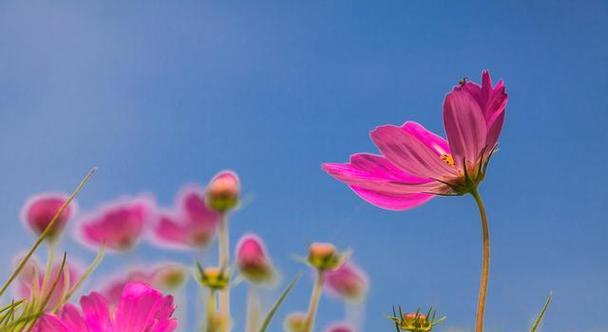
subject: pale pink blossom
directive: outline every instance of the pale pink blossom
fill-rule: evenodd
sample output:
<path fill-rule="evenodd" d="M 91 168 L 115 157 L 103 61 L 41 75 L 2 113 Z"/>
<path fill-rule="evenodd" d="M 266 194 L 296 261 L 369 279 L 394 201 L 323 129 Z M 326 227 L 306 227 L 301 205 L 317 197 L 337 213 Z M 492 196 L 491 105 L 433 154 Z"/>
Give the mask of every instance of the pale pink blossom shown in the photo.
<path fill-rule="evenodd" d="M 460 195 L 471 192 L 483 180 L 490 157 L 496 148 L 498 139 L 503 124 L 507 97 L 502 80 L 493 87 L 488 71 L 483 71 L 481 85 L 466 80 L 456 87 L 446 96 L 443 108 L 444 124 L 447 135 L 447 140 L 429 131 L 416 122 L 406 122 L 403 126 L 386 125 L 378 127 L 371 132 L 371 138 L 378 147 L 382 155 L 362 153 L 352 155 L 349 163 L 325 163 L 321 167 L 331 175 L 346 184 L 361 198 L 379 207 L 391 210 L 406 210 L 420 205 L 438 195 Z"/>
<path fill-rule="evenodd" d="M 159 213 L 158 222 L 155 226 L 153 232 L 153 242 L 158 245 L 165 247 L 181 249 L 200 249 L 208 246 L 215 234 L 218 226 L 220 214 L 208 207 L 204 198 L 204 191 L 200 186 L 188 185 L 182 189 L 177 199 L 176 208 L 172 211 L 166 211 Z"/>
<path fill-rule="evenodd" d="M 68 195 L 61 193 L 45 193 L 33 196 L 29 198 L 22 209 L 21 218 L 26 226 L 28 226 L 35 234 L 40 235 L 50 223 L 55 215 L 58 213 L 61 207 L 68 200 Z M 54 224 L 53 228 L 49 231 L 48 236 L 51 239 L 55 239 L 61 232 L 70 218 L 75 214 L 76 204 L 73 202 L 65 208 Z"/>
<path fill-rule="evenodd" d="M 108 205 L 101 208 L 97 213 L 84 218 L 81 222 L 80 227 L 80 238 L 83 243 L 89 246 L 96 248 L 103 246 L 117 252 L 123 252 L 132 249 L 138 242 L 142 234 L 147 223 L 150 223 L 155 218 L 154 207 L 153 203 L 147 198 L 138 198 L 119 201 Z"/>
<path fill-rule="evenodd" d="M 176 329 L 178 323 L 172 316 L 175 309 L 172 297 L 164 295 L 145 283 L 134 282 L 127 285 L 122 293 L 120 300 L 116 307 L 112 307 L 106 298 L 99 293 L 93 292 L 86 296 L 81 297 L 80 302 L 81 309 L 71 304 L 66 304 L 58 315 L 48 313 L 41 317 L 34 328 L 34 332 L 163 332 L 171 332 Z"/>
<path fill-rule="evenodd" d="M 365 297 L 369 288 L 369 280 L 366 274 L 356 265 L 352 261 L 347 261 L 335 270 L 329 270 L 324 273 L 324 284 L 325 288 L 329 293 L 341 297 L 350 302 L 361 302 Z"/>
<path fill-rule="evenodd" d="M 47 297 L 51 289 L 52 284 L 57 280 L 55 288 L 50 295 L 46 308 L 55 308 L 63 298 L 75 285 L 82 276 L 82 269 L 79 265 L 67 262 L 67 260 L 62 271 L 60 262 L 55 264 L 48 275 L 48 279 L 44 283 L 45 272 L 36 259 L 30 259 L 20 273 L 16 281 L 16 290 L 19 297 L 28 298 L 35 297 L 38 299 L 43 299 Z"/>
<path fill-rule="evenodd" d="M 117 304 L 124 289 L 129 283 L 136 282 L 141 282 L 149 284 L 159 289 L 169 290 L 177 288 L 184 284 L 188 277 L 187 268 L 181 264 L 172 262 L 163 262 L 148 267 L 140 266 L 129 269 L 126 273 L 121 273 L 109 279 L 101 289 L 100 293 L 112 304 Z"/>

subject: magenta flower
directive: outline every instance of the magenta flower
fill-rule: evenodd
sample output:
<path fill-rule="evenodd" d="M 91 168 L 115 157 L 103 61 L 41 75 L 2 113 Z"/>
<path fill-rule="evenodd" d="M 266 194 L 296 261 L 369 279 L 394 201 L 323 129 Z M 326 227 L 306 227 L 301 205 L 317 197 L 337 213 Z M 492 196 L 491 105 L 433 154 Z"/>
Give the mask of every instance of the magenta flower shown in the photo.
<path fill-rule="evenodd" d="M 88 217 L 83 220 L 80 226 L 80 239 L 85 244 L 95 248 L 102 246 L 118 252 L 123 252 L 132 249 L 137 243 L 144 230 L 145 225 L 153 216 L 154 207 L 150 200 L 142 198 L 134 199 L 113 203 L 102 208 L 97 214 Z"/>
<path fill-rule="evenodd" d="M 146 284 L 137 282 L 128 284 L 122 293 L 120 301 L 114 310 L 101 294 L 94 292 L 81 298 L 80 302 L 82 313 L 75 305 L 66 304 L 59 315 L 47 313 L 37 322 L 34 332 L 161 332 L 173 332 L 177 327 L 178 322 L 172 317 L 175 308 L 172 296 L 165 296 L 158 291 Z"/>
<path fill-rule="evenodd" d="M 206 247 L 212 240 L 217 230 L 220 216 L 218 212 L 210 209 L 205 202 L 203 189 L 194 185 L 187 185 L 178 196 L 176 203 L 177 207 L 176 211 L 161 213 L 153 232 L 153 242 L 161 246 L 182 249 L 198 249 Z"/>
<path fill-rule="evenodd" d="M 58 194 L 52 193 L 36 195 L 28 199 L 23 208 L 21 214 L 21 218 L 27 226 L 31 229 L 38 235 L 42 234 L 60 208 L 68 200 L 68 195 L 60 193 Z M 55 239 L 61 233 L 67 222 L 75 213 L 76 207 L 73 201 L 60 215 L 48 234 L 49 239 Z"/>
<path fill-rule="evenodd" d="M 356 265 L 349 261 L 347 261 L 335 270 L 329 270 L 325 272 L 323 281 L 326 290 L 330 293 L 341 297 L 348 301 L 357 303 L 362 301 L 366 296 L 369 286 L 368 276 Z"/>
<path fill-rule="evenodd" d="M 30 260 L 18 276 L 16 286 L 17 293 L 20 297 L 27 298 L 33 297 L 38 298 L 45 298 L 49 293 L 52 284 L 58 279 L 55 289 L 50 295 L 46 308 L 53 308 L 58 305 L 63 298 L 76 284 L 82 275 L 82 269 L 78 265 L 66 263 L 64 267 L 63 272 L 59 275 L 61 264 L 55 264 L 52 268 L 45 286 L 44 283 L 44 277 L 45 273 L 36 260 Z M 44 287 L 44 291 L 43 295 L 41 292 Z"/>
<path fill-rule="evenodd" d="M 392 210 L 405 210 L 421 205 L 437 195 L 460 195 L 471 192 L 483 180 L 490 157 L 495 150 L 504 119 L 504 114 L 507 98 L 502 80 L 493 88 L 488 71 L 483 71 L 481 86 L 467 81 L 462 83 L 446 96 L 443 109 L 445 130 L 447 134 L 447 140 L 429 131 L 416 122 L 406 122 L 403 126 L 386 125 L 378 127 L 371 132 L 371 137 L 383 155 L 361 153 L 351 156 L 349 163 L 323 163 L 322 168 L 332 176 L 348 185 L 361 198 L 381 208 Z"/>
<path fill-rule="evenodd" d="M 246 234 L 238 242 L 236 250 L 236 263 L 242 275 L 248 280 L 253 283 L 262 283 L 272 281 L 274 274 L 274 269 L 267 253 L 267 251 L 261 238 L 254 234 Z"/>

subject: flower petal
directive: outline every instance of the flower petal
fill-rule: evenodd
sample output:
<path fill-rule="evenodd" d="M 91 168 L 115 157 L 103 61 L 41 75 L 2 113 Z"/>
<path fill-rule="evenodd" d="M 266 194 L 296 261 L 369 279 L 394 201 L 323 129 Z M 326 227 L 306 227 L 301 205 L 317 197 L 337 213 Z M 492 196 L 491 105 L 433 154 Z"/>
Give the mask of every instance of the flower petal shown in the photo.
<path fill-rule="evenodd" d="M 483 113 L 488 131 L 486 142 L 488 149 L 492 149 L 496 143 L 501 130 L 504 119 L 504 113 L 508 98 L 505 90 L 504 81 L 499 81 L 493 88 L 489 72 L 485 69 L 482 73 L 482 82 L 481 86 L 473 82 L 467 81 L 461 88 L 469 92 L 478 103 Z"/>
<path fill-rule="evenodd" d="M 451 154 L 451 151 L 448 142 L 442 137 L 428 130 L 420 124 L 413 121 L 409 121 L 402 125 L 402 129 L 411 135 L 415 137 L 424 144 L 430 149 L 436 152 L 439 157 L 446 154 Z"/>
<path fill-rule="evenodd" d="M 147 331 L 152 328 L 157 320 L 168 320 L 173 311 L 172 297 L 165 297 L 159 292 L 145 283 L 134 282 L 128 284 L 124 289 L 120 302 L 116 310 L 115 321 L 114 327 L 116 331 L 127 332 L 132 332 Z"/>
<path fill-rule="evenodd" d="M 470 93 L 461 89 L 456 89 L 447 95 L 444 104 L 444 123 L 448 139 L 456 164 L 461 165 L 463 160 L 474 163 L 478 161 L 480 154 L 484 149 L 486 145 L 486 123 L 480 106 Z"/>
<path fill-rule="evenodd" d="M 435 196 L 431 194 L 397 194 L 385 193 L 354 186 L 349 187 L 361 198 L 370 203 L 378 207 L 389 210 L 400 211 L 414 208 L 427 202 Z"/>
<path fill-rule="evenodd" d="M 421 141 L 418 137 L 400 127 L 389 125 L 376 128 L 371 134 L 371 137 L 382 153 L 390 162 L 402 170 L 412 175 L 424 178 L 441 178 L 455 174 L 455 169 L 442 160 L 439 156 L 437 150 L 430 148 L 427 141 Z"/>
<path fill-rule="evenodd" d="M 47 313 L 42 316 L 37 322 L 35 326 L 32 330 L 34 332 L 76 332 L 77 330 L 68 329 L 62 322 L 62 321 L 55 316 Z M 81 331 L 86 332 L 86 330 Z"/>
<path fill-rule="evenodd" d="M 84 315 L 84 317 L 90 332 L 102 332 L 111 331 L 112 324 L 110 316 L 110 311 L 108 302 L 100 293 L 93 292 L 88 295 L 81 297 L 80 302 Z"/>

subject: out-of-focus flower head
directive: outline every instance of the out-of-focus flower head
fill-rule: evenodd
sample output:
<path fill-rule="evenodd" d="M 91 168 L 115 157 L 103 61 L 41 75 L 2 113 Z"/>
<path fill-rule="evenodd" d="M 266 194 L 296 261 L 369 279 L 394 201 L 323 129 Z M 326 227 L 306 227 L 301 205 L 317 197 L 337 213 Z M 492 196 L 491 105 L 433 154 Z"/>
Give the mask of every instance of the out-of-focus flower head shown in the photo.
<path fill-rule="evenodd" d="M 355 328 L 350 324 L 345 322 L 337 322 L 332 324 L 326 328 L 325 332 L 356 332 Z"/>
<path fill-rule="evenodd" d="M 26 298 L 44 299 L 48 297 L 46 308 L 52 309 L 58 305 L 71 289 L 72 289 L 82 276 L 82 269 L 78 264 L 66 262 L 62 271 L 60 262 L 53 265 L 45 283 L 45 270 L 41 266 L 36 259 L 30 259 L 20 273 L 16 281 L 16 291 L 19 297 Z M 54 290 L 50 293 L 52 286 L 56 282 Z"/>
<path fill-rule="evenodd" d="M 81 222 L 79 231 L 80 239 L 83 243 L 91 247 L 98 248 L 102 246 L 110 249 L 115 252 L 124 252 L 129 250 L 136 246 L 142 234 L 147 223 L 152 222 L 155 217 L 155 209 L 153 201 L 147 197 L 137 197 L 139 198 L 121 200 L 107 205 L 101 208 L 97 213 L 84 218 Z"/>
<path fill-rule="evenodd" d="M 272 282 L 275 275 L 274 270 L 263 241 L 260 237 L 254 234 L 246 234 L 238 241 L 236 252 L 236 263 L 242 276 L 246 278 L 249 281 L 256 284 Z"/>
<path fill-rule="evenodd" d="M 151 267 L 139 266 L 130 269 L 125 273 L 121 273 L 110 278 L 101 289 L 101 294 L 112 304 L 117 304 L 126 285 L 133 282 L 141 282 L 149 284 L 156 288 L 169 291 L 177 289 L 186 282 L 188 275 L 187 268 L 181 264 L 173 262 L 163 262 L 155 265 Z"/>
<path fill-rule="evenodd" d="M 92 331 L 107 332 L 111 331 L 120 332 L 140 332 L 144 331 L 155 332 L 172 332 L 177 328 L 178 322 L 172 316 L 175 309 L 172 297 L 164 295 L 150 286 L 144 283 L 133 282 L 128 284 L 123 291 L 118 305 L 113 309 L 105 297 L 98 293 L 94 292 L 80 298 L 81 310 L 72 304 L 66 304 L 58 315 L 48 313 L 39 319 L 33 330 L 35 332 L 77 332 Z"/>
<path fill-rule="evenodd" d="M 327 271 L 324 275 L 324 285 L 326 290 L 331 293 L 339 296 L 350 302 L 359 303 L 365 298 L 369 288 L 369 280 L 366 274 L 356 265 L 352 261 L 347 261 L 336 269 Z"/>
<path fill-rule="evenodd" d="M 305 332 L 306 326 L 307 314 L 303 312 L 295 312 L 290 314 L 284 319 L 283 327 L 285 332 Z"/>
<path fill-rule="evenodd" d="M 200 249 L 205 247 L 211 242 L 216 232 L 219 222 L 220 214 L 216 211 L 208 207 L 204 195 L 204 190 L 200 187 L 193 185 L 187 185 L 181 190 L 176 202 L 177 208 L 171 211 L 167 211 L 159 213 L 158 223 L 155 225 L 153 233 L 153 242 L 161 246 L 180 249 Z"/>
<path fill-rule="evenodd" d="M 68 199 L 68 195 L 61 193 L 45 193 L 33 196 L 28 199 L 22 208 L 21 217 L 25 225 L 29 227 L 35 234 L 40 235 L 50 223 L 55 216 Z M 68 221 L 76 213 L 76 206 L 75 202 L 71 202 L 58 217 L 49 233 L 47 238 L 52 241 L 56 240 Z"/>
<path fill-rule="evenodd" d="M 240 182 L 236 172 L 225 170 L 220 172 L 211 179 L 206 189 L 206 197 L 208 205 L 213 209 L 221 213 L 224 213 L 234 208 L 238 205 L 240 196 Z"/>

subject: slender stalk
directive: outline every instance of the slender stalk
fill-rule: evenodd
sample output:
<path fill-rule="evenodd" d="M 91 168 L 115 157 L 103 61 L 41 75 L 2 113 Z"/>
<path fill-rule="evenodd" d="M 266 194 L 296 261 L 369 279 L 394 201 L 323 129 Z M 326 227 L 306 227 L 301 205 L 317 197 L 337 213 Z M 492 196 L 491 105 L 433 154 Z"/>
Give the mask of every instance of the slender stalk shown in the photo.
<path fill-rule="evenodd" d="M 483 332 L 484 318 L 487 294 L 490 262 L 490 248 L 489 227 L 485 207 L 476 187 L 471 193 L 473 196 L 479 208 L 482 230 L 482 263 L 480 284 L 477 310 L 476 325 L 475 332 Z"/>
<path fill-rule="evenodd" d="M 306 318 L 304 332 L 312 332 L 314 327 L 315 319 L 319 304 L 321 294 L 322 290 L 323 278 L 323 271 L 318 271 L 314 287 L 313 288 L 310 300 L 309 307 Z"/>
<path fill-rule="evenodd" d="M 215 330 L 217 312 L 216 299 L 216 293 L 214 290 L 210 290 L 210 292 L 207 303 L 207 317 L 206 332 L 219 332 Z"/>
<path fill-rule="evenodd" d="M 222 214 L 220 221 L 219 230 L 219 261 L 221 269 L 229 269 L 229 259 L 230 255 L 229 250 L 229 241 L 228 220 L 226 214 Z M 230 284 L 220 292 L 220 312 L 226 320 L 231 320 L 230 309 Z M 224 329 L 227 331 L 230 330 L 230 324 L 231 323 L 227 322 Z"/>
<path fill-rule="evenodd" d="M 49 241 L 47 247 L 47 262 L 41 287 L 41 293 L 44 297 L 44 295 L 46 291 L 49 286 L 55 255 L 56 246 L 55 241 Z"/>
<path fill-rule="evenodd" d="M 248 288 L 247 309 L 246 318 L 247 325 L 246 330 L 248 332 L 257 332 L 259 328 L 260 324 L 260 301 L 256 287 L 253 285 L 249 285 Z"/>
<path fill-rule="evenodd" d="M 66 201 L 64 203 L 57 212 L 44 230 L 24 257 L 19 263 L 8 279 L 3 285 L 0 289 L 0 296 L 2 296 L 7 289 L 14 280 L 19 274 L 27 262 L 33 254 L 41 244 L 47 237 L 54 225 L 57 221 L 59 217 L 83 188 L 87 182 L 88 182 L 95 172 L 97 168 L 94 168 L 89 171 Z"/>

